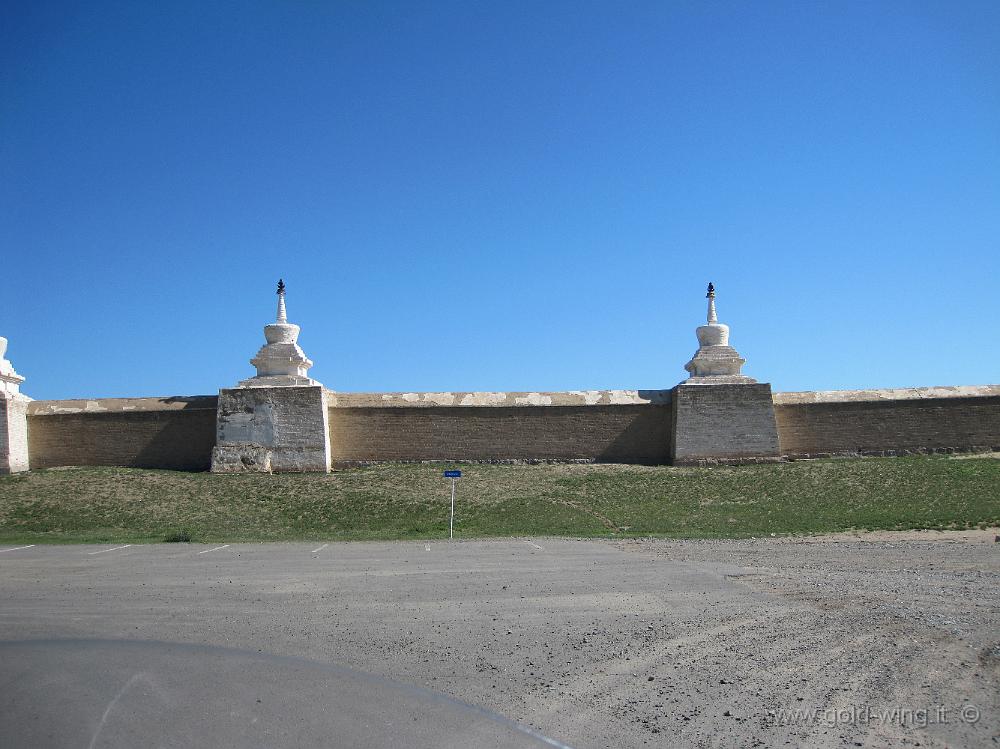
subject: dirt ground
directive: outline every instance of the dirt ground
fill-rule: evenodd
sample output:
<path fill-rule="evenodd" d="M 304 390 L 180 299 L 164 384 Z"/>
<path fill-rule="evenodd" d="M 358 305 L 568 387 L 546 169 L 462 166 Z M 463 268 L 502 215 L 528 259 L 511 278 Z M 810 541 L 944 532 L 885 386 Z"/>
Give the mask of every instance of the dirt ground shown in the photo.
<path fill-rule="evenodd" d="M 727 610 L 711 606 L 693 623 L 690 640 L 671 654 L 669 642 L 641 648 L 641 660 L 663 666 L 669 663 L 677 674 L 675 704 L 695 714 L 671 741 L 683 746 L 868 746 L 978 747 L 1000 743 L 1000 578 L 1000 546 L 997 529 L 953 532 L 927 531 L 855 533 L 796 539 L 770 539 L 745 542 L 654 542 L 634 544 L 632 551 L 660 559 L 709 564 L 730 564 L 739 569 L 725 574 L 755 594 Z M 633 698 L 630 706 L 643 726 L 656 724 L 645 700 Z"/>
<path fill-rule="evenodd" d="M 704 541 L 606 541 L 533 538 L 446 543 L 236 544 L 215 548 L 182 544 L 128 547 L 105 552 L 101 547 L 35 547 L 0 554 L 0 639 L 113 638 L 222 645 L 337 664 L 435 690 L 506 716 L 574 747 L 820 747 L 863 746 L 982 747 L 1000 743 L 1000 546 L 993 531 L 842 534 L 826 537 Z"/>

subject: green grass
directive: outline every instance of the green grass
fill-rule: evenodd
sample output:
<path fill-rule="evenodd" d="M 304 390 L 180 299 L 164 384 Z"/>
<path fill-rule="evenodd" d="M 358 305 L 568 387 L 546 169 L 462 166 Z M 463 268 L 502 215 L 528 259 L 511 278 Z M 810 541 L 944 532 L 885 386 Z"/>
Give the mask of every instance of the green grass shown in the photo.
<path fill-rule="evenodd" d="M 616 536 L 655 536 L 703 538 L 825 533 L 853 529 L 938 529 L 1000 526 L 1000 460 L 994 458 L 907 457 L 903 458 L 808 461 L 735 467 L 686 468 L 609 465 L 465 465 L 457 494 L 456 537 L 527 535 Z M 450 482 L 442 478 L 443 464 L 384 464 L 324 474 L 228 475 L 117 468 L 49 469 L 0 478 L 0 543 L 74 542 L 156 542 L 189 538 L 193 541 L 415 539 L 446 537 Z"/>

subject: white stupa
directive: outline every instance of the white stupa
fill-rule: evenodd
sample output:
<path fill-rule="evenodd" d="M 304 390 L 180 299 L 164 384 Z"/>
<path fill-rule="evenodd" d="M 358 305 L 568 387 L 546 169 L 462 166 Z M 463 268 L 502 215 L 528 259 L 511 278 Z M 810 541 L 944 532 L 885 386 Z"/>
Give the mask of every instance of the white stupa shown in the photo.
<path fill-rule="evenodd" d="M 250 362 L 257 370 L 257 376 L 239 382 L 239 387 L 317 386 L 322 384 L 307 376 L 307 371 L 314 364 L 306 356 L 297 342 L 300 326 L 288 322 L 285 303 L 285 287 L 283 280 L 279 280 L 277 289 L 278 301 L 276 322 L 265 326 L 264 333 L 267 342 Z"/>
<path fill-rule="evenodd" d="M 739 374 L 745 361 L 733 347 L 729 345 L 729 326 L 718 322 L 715 305 L 715 290 L 713 284 L 709 282 L 707 296 L 708 302 L 707 324 L 696 328 L 699 347 L 693 358 L 684 367 L 692 375 L 682 383 L 691 385 L 730 384 L 743 384 L 756 383 L 755 379 Z"/>
<path fill-rule="evenodd" d="M 26 397 L 19 393 L 20 384 L 24 382 L 25 378 L 17 373 L 14 369 L 10 361 L 6 359 L 6 352 L 8 344 L 8 340 L 4 337 L 0 336 L 0 395 L 15 396 Z"/>

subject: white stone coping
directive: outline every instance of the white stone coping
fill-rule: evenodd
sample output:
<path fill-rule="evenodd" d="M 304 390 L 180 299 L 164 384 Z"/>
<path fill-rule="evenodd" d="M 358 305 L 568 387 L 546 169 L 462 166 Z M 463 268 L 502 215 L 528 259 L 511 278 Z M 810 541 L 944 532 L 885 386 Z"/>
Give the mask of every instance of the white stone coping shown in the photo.
<path fill-rule="evenodd" d="M 160 397 L 126 398 L 76 399 L 68 400 L 37 400 L 28 405 L 28 415 L 51 415 L 89 413 L 110 413 L 191 410 L 216 410 L 218 397 L 210 394 L 210 396 L 170 396 Z"/>
<path fill-rule="evenodd" d="M 380 408 L 463 406 L 527 407 L 534 406 L 670 405 L 671 389 L 655 390 L 587 390 L 552 392 L 476 392 L 460 391 L 448 392 L 348 393 L 326 390 L 327 404 L 332 407 L 351 408 Z M 217 409 L 217 395 L 132 398 L 110 398 L 31 401 L 28 405 L 28 415 L 45 415 Z M 991 385 L 855 390 L 815 391 L 772 393 L 775 405 L 877 401 L 912 400 L 944 398 L 1000 396 L 1000 384 Z"/>
<path fill-rule="evenodd" d="M 1000 396 L 1000 385 L 945 386 L 885 389 L 816 391 L 773 393 L 773 400 L 776 405 L 789 405 L 818 403 L 913 400 L 949 398 Z"/>
<path fill-rule="evenodd" d="M 589 390 L 554 392 L 472 392 L 463 391 L 445 392 L 349 393 L 327 391 L 327 400 L 330 407 L 351 408 L 451 407 L 502 407 L 645 405 L 665 405 L 671 402 L 671 394 L 669 390 Z"/>

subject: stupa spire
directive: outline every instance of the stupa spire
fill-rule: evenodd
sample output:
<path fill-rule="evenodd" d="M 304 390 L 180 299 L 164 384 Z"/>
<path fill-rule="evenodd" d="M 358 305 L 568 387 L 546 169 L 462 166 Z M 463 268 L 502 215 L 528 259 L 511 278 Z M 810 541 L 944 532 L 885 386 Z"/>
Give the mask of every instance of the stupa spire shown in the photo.
<path fill-rule="evenodd" d="M 285 285 L 282 278 L 278 280 L 277 291 L 278 300 L 276 322 L 279 323 L 287 323 L 287 316 L 285 302 Z"/>
<path fill-rule="evenodd" d="M 713 283 L 709 281 L 707 295 L 708 301 L 707 324 L 714 324 L 718 322 L 718 320 L 715 305 L 715 291 Z"/>

